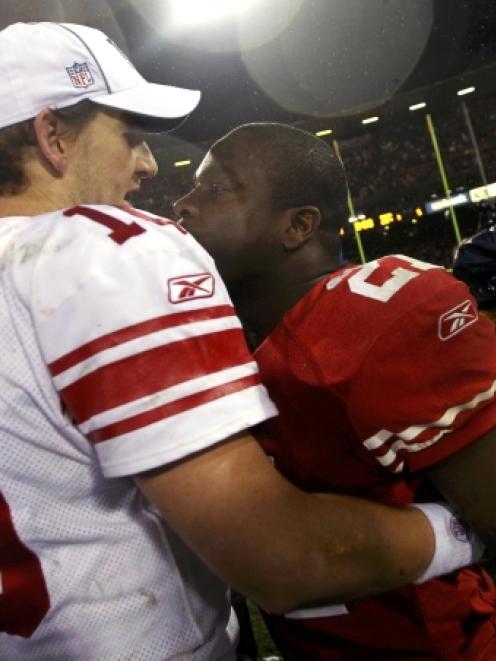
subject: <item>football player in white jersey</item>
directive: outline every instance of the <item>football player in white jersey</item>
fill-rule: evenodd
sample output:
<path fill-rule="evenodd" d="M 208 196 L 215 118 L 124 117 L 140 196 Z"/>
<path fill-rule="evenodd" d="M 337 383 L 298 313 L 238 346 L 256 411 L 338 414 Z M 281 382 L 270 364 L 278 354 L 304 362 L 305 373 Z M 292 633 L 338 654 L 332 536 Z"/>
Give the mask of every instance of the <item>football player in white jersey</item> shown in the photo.
<path fill-rule="evenodd" d="M 257 427 L 254 433 L 279 470 L 301 489 L 359 495 L 372 501 L 407 506 L 443 493 L 494 550 L 496 543 L 496 433 L 496 339 L 492 324 L 480 315 L 468 289 L 441 268 L 396 254 L 362 265 L 342 265 L 338 230 L 347 217 L 345 176 L 329 145 L 304 131 L 280 124 L 260 123 L 241 126 L 213 144 L 197 171 L 193 189 L 175 204 L 184 224 L 213 255 L 252 342 L 263 380 L 280 413 Z M 353 661 L 357 659 L 392 660 L 406 659 L 487 660 L 496 658 L 496 588 L 493 580 L 480 565 L 474 564 L 437 579 L 411 585 L 332 608 L 301 610 L 290 618 L 267 614 L 268 623 L 285 660 Z"/>
<path fill-rule="evenodd" d="M 296 489 L 276 471 L 247 429 L 277 414 L 243 339 L 242 328 L 212 259 L 185 230 L 173 222 L 130 209 L 125 196 L 157 171 L 141 130 L 164 130 L 197 106 L 199 92 L 149 84 L 103 33 L 81 25 L 40 23 L 13 25 L 0 32 L 0 305 L 0 421 L 0 659 L 165 659 L 205 661 L 233 659 L 238 626 L 231 614 L 227 584 L 232 584 L 271 611 L 285 612 L 325 599 L 338 601 L 380 590 L 424 575 L 436 557 L 433 529 L 423 512 L 368 503 L 344 496 L 311 495 Z M 453 538 L 453 549 L 468 547 Z"/>

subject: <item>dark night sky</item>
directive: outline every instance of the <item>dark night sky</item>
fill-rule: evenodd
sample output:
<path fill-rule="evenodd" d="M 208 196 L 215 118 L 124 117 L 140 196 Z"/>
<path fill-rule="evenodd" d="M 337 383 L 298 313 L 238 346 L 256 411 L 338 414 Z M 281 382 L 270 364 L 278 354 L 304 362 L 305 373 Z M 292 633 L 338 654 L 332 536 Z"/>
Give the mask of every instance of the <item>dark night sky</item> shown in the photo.
<path fill-rule="evenodd" d="M 164 0 L 2 0 L 0 15 L 3 26 L 15 20 L 61 20 L 85 23 L 105 30 L 129 55 L 147 79 L 201 89 L 203 94 L 201 105 L 177 132 L 178 137 L 191 141 L 207 140 L 242 122 L 259 120 L 294 121 L 310 117 L 335 118 L 379 107 L 402 92 L 427 85 L 496 61 L 496 3 L 492 0 L 261 0 L 239 19 L 230 17 L 216 24 L 205 24 L 188 28 L 174 28 L 170 3 Z M 485 77 L 487 86 L 495 84 L 494 75 Z"/>
<path fill-rule="evenodd" d="M 271 10 L 265 17 L 265 33 L 271 34 L 271 23 L 280 27 L 284 15 L 287 23 L 270 41 L 256 48 L 242 48 L 260 30 L 260 15 L 247 27 L 227 20 L 216 29 L 212 27 L 193 28 L 177 37 L 169 32 L 166 36 L 153 29 L 140 12 L 128 8 L 122 15 L 125 34 L 135 34 L 135 41 L 129 44 L 142 71 L 151 78 L 203 89 L 203 99 L 199 108 L 178 131 L 179 135 L 190 140 L 209 139 L 242 122 L 260 120 L 293 121 L 311 117 L 335 117 L 378 106 L 403 91 L 425 86 L 496 61 L 496 2 L 488 0 L 264 0 Z M 148 5 L 163 6 L 165 2 L 155 2 Z M 160 17 L 166 23 L 166 11 Z M 487 79 L 488 87 L 496 83 Z"/>

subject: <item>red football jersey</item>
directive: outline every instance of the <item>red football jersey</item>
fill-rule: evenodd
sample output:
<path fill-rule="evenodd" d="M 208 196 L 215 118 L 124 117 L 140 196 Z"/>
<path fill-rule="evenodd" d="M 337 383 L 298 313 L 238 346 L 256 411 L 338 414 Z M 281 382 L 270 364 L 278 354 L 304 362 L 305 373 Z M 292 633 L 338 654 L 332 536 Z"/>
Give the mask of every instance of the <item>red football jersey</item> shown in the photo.
<path fill-rule="evenodd" d="M 344 269 L 321 281 L 287 313 L 278 326 L 255 353 L 263 379 L 281 414 L 259 426 L 258 438 L 280 471 L 297 486 L 312 492 L 334 491 L 389 504 L 403 505 L 422 500 L 419 489 L 428 487 L 423 470 L 486 434 L 496 423 L 496 339 L 493 324 L 478 315 L 476 305 L 465 286 L 438 267 L 401 256 L 391 256 L 364 265 Z M 420 585 L 410 585 L 379 596 L 345 604 L 330 617 L 327 608 L 300 612 L 291 617 L 267 616 L 269 626 L 287 661 L 346 659 L 496 659 L 496 640 L 494 636 L 496 591 L 492 579 L 477 565 Z"/>

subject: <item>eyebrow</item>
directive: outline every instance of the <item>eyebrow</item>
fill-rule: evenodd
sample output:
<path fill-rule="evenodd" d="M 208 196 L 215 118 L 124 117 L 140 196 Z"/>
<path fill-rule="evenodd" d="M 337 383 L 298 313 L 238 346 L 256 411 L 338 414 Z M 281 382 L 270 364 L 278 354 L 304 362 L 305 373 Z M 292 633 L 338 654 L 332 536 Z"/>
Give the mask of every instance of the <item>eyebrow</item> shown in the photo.
<path fill-rule="evenodd" d="M 129 118 L 123 118 L 123 126 L 126 131 L 145 134 L 146 133 L 142 126 L 140 124 L 128 119 Z"/>
<path fill-rule="evenodd" d="M 157 134 L 157 130 L 153 123 L 153 118 L 147 118 L 133 113 L 125 112 L 121 112 L 120 118 L 124 125 L 125 129 L 131 132 L 140 133 L 144 135 L 152 135 Z"/>
<path fill-rule="evenodd" d="M 228 166 L 213 165 L 209 168 L 210 172 L 214 169 L 213 176 L 222 176 L 227 178 L 231 182 L 236 185 L 242 185 L 234 170 Z M 197 172 L 194 173 L 193 179 L 196 184 L 199 179 Z M 211 176 L 208 172 L 206 176 Z"/>

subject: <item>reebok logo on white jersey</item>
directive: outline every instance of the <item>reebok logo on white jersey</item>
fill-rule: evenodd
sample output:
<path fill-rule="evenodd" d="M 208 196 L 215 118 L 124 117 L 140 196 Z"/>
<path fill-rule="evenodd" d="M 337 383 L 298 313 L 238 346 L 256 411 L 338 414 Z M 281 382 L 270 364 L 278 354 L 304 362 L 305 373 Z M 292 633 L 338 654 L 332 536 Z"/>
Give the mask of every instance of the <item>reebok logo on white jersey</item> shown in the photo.
<path fill-rule="evenodd" d="M 214 292 L 214 279 L 211 273 L 198 273 L 200 274 L 187 275 L 169 279 L 168 282 L 168 289 L 169 301 L 174 304 L 189 301 L 195 299 L 212 297 Z"/>
<path fill-rule="evenodd" d="M 478 313 L 473 304 L 470 300 L 467 300 L 445 313 L 439 318 L 438 331 L 439 338 L 444 341 L 449 339 L 469 326 L 477 321 L 478 317 Z"/>

